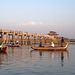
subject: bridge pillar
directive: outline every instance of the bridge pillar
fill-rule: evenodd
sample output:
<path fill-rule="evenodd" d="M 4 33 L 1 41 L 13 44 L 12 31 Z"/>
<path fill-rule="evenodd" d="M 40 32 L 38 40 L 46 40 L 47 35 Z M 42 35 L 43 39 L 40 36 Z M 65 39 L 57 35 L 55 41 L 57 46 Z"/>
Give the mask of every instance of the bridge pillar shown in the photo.
<path fill-rule="evenodd" d="M 13 34 L 13 42 L 15 45 L 15 31 Z"/>
<path fill-rule="evenodd" d="M 4 39 L 4 33 L 3 31 L 1 35 L 2 39 L 3 41 Z"/>
<path fill-rule="evenodd" d="M 20 42 L 19 38 L 19 34 L 17 34 L 17 41 Z"/>
<path fill-rule="evenodd" d="M 27 33 L 26 36 L 25 45 L 27 45 Z"/>
<path fill-rule="evenodd" d="M 24 46 L 24 35 L 23 33 L 23 37 L 22 39 L 23 41 L 22 40 Z"/>
<path fill-rule="evenodd" d="M 10 34 L 9 36 L 8 42 L 10 45 Z"/>
<path fill-rule="evenodd" d="M 42 44 L 44 44 L 44 37 L 42 37 Z"/>
<path fill-rule="evenodd" d="M 8 31 L 6 34 L 6 43 L 8 43 Z"/>

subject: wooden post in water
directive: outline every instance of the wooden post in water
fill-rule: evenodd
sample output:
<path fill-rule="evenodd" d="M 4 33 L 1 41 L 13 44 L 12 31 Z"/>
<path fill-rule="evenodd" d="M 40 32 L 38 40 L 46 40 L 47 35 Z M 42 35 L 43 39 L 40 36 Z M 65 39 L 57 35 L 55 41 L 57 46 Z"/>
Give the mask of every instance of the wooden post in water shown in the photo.
<path fill-rule="evenodd" d="M 42 35 L 42 43 L 44 46 L 44 37 Z"/>
<path fill-rule="evenodd" d="M 29 38 L 30 44 L 31 46 L 31 34 L 30 36 L 30 40 Z"/>
<path fill-rule="evenodd" d="M 32 36 L 32 42 L 34 45 L 34 33 Z"/>
<path fill-rule="evenodd" d="M 15 32 L 13 30 L 13 42 L 15 45 Z"/>
<path fill-rule="evenodd" d="M 37 32 L 35 35 L 35 40 L 37 45 Z"/>
<path fill-rule="evenodd" d="M 23 36 L 22 40 L 23 38 L 23 46 L 24 44 L 24 33 Z"/>
<path fill-rule="evenodd" d="M 26 38 L 25 42 L 26 40 L 25 45 L 27 45 L 27 31 L 26 33 Z"/>
<path fill-rule="evenodd" d="M 8 42 L 10 45 L 10 34 L 9 36 Z"/>
<path fill-rule="evenodd" d="M 8 31 L 6 34 L 6 43 L 8 43 Z"/>
<path fill-rule="evenodd" d="M 4 32 L 1 33 L 2 40 L 4 40 Z"/>
<path fill-rule="evenodd" d="M 39 39 L 40 39 L 38 35 L 37 38 L 37 44 L 41 43 L 39 41 Z"/>
<path fill-rule="evenodd" d="M 17 35 L 17 41 L 20 42 L 19 37 L 19 32 Z"/>

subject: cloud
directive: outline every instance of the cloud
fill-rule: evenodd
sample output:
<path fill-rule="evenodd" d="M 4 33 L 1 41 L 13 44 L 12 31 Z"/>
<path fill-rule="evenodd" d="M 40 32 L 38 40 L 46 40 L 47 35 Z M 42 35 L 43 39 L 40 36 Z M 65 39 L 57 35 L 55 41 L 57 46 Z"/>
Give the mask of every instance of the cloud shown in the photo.
<path fill-rule="evenodd" d="M 29 22 L 17 24 L 20 25 L 25 26 L 25 25 L 29 26 L 27 25 L 39 25 L 43 24 L 43 22 L 39 22 L 31 21 Z"/>
<path fill-rule="evenodd" d="M 40 22 L 40 24 L 43 24 L 43 22 Z"/>
<path fill-rule="evenodd" d="M 50 25 L 54 25 L 52 22 Z"/>

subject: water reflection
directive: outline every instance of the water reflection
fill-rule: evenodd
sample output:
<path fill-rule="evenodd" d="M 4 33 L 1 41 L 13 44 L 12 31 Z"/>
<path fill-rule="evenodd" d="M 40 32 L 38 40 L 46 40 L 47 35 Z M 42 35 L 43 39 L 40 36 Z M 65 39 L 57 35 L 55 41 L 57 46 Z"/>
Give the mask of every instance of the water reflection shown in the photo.
<path fill-rule="evenodd" d="M 1 52 L 0 55 L 0 68 L 1 70 L 4 66 L 9 65 L 20 62 L 22 62 L 24 58 L 25 59 L 30 57 L 29 54 L 30 56 L 29 50 L 29 46 L 23 46 L 21 47 L 9 47 L 7 51 L 8 52 Z M 24 62 L 28 62 L 26 61 L 24 61 Z"/>
<path fill-rule="evenodd" d="M 4 66 L 9 65 L 16 63 L 23 62 L 21 63 L 25 62 L 24 63 L 34 62 L 35 59 L 36 63 L 35 61 L 36 64 L 38 60 L 44 61 L 48 61 L 51 60 L 49 61 L 54 60 L 51 62 L 55 61 L 56 62 L 60 62 L 58 63 L 62 65 L 60 66 L 64 66 L 64 61 L 67 59 L 69 59 L 69 55 L 68 51 L 41 51 L 31 50 L 30 46 L 24 46 L 20 47 L 9 47 L 7 51 L 7 52 L 2 53 L 4 52 L 0 53 L 0 68 L 1 70 Z"/>
<path fill-rule="evenodd" d="M 62 67 L 64 66 L 64 58 L 69 59 L 69 55 L 68 51 L 44 51 L 32 50 L 30 53 L 32 58 L 36 59 L 36 58 L 40 56 L 40 58 L 43 58 L 40 60 L 52 60 L 59 61 L 60 62 Z M 59 60 L 60 58 L 61 62 Z"/>
<path fill-rule="evenodd" d="M 61 65 L 64 66 L 63 62 L 64 64 L 64 56 L 62 51 L 61 53 Z"/>
<path fill-rule="evenodd" d="M 0 66 L 2 63 L 1 62 L 5 61 L 7 53 L 8 52 L 1 52 L 0 55 Z"/>
<path fill-rule="evenodd" d="M 5 62 L 7 57 L 6 58 L 7 54 L 6 52 L 1 52 L 0 55 L 0 69 L 2 69 L 3 65 L 4 65 L 8 64 L 3 62 Z"/>
<path fill-rule="evenodd" d="M 39 52 L 40 56 L 42 56 L 42 52 Z"/>

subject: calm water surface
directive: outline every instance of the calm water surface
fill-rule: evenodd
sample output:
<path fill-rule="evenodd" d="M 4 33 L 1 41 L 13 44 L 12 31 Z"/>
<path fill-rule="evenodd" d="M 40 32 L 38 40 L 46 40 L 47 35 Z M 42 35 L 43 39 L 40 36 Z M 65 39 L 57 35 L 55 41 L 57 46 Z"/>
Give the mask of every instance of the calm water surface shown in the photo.
<path fill-rule="evenodd" d="M 9 47 L 6 53 L 0 53 L 0 75 L 75 75 L 75 45 L 69 45 L 68 51 L 35 51 L 30 48 L 30 46 L 25 46 L 13 48 L 10 47 L 10 49 Z"/>

